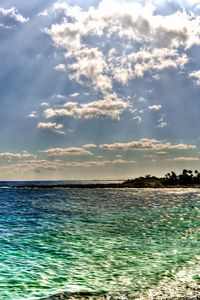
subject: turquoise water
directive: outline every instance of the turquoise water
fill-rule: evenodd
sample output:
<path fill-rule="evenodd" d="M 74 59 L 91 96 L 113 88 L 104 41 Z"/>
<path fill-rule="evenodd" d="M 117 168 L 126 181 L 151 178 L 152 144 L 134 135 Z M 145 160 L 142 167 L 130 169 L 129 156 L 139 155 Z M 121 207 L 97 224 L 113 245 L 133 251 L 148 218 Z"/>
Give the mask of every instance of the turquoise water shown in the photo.
<path fill-rule="evenodd" d="M 159 190 L 147 189 L 88 189 L 31 189 L 10 189 L 0 189 L 0 300 L 37 299 L 63 291 L 75 292 L 80 291 L 117 293 L 134 293 L 157 284 L 162 278 L 171 276 L 200 254 L 199 248 L 200 242 L 200 190 L 178 189 Z"/>

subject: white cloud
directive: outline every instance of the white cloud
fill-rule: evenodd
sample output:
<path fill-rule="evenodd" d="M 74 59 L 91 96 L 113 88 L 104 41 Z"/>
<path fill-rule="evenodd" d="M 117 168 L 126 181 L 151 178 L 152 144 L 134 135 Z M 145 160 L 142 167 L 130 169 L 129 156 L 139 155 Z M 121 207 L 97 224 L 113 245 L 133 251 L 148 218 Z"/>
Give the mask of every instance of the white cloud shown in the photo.
<path fill-rule="evenodd" d="M 120 99 L 109 96 L 105 96 L 105 98 L 104 99 L 88 103 L 89 104 L 82 104 L 79 109 L 78 107 L 75 111 L 79 118 L 88 119 L 98 116 L 107 116 L 112 118 L 113 119 L 120 119 L 120 115 L 127 107 L 128 106 L 126 102 Z"/>
<path fill-rule="evenodd" d="M 96 148 L 98 146 L 94 144 L 86 144 L 82 147 L 86 149 L 92 148 Z"/>
<path fill-rule="evenodd" d="M 1 152 L 0 154 L 0 158 L 7 159 L 5 160 L 11 161 L 11 159 L 22 159 L 31 158 L 35 158 L 36 156 L 26 151 L 23 151 L 18 153 L 8 152 Z"/>
<path fill-rule="evenodd" d="M 151 51 L 142 50 L 135 53 L 130 54 L 127 58 L 128 62 L 134 64 L 133 71 L 133 76 L 139 77 L 143 77 L 146 71 L 160 71 L 167 68 L 178 68 L 182 69 L 188 62 L 189 60 L 186 54 L 184 54 L 180 55 L 178 51 L 173 49 L 161 48 L 163 49 L 154 49 Z"/>
<path fill-rule="evenodd" d="M 178 161 L 182 162 L 187 161 L 199 161 L 200 159 L 199 157 L 174 157 L 176 158 L 165 159 L 168 161 Z"/>
<path fill-rule="evenodd" d="M 55 161 L 51 162 L 46 160 L 31 160 L 29 161 L 24 161 L 19 163 L 8 165 L 10 166 L 4 166 L 0 167 L 1 172 L 8 175 L 15 174 L 35 172 L 40 173 L 38 172 L 45 171 L 56 171 L 60 169 L 60 167 L 59 163 Z"/>
<path fill-rule="evenodd" d="M 173 144 L 167 142 L 163 143 L 160 141 L 159 141 L 152 139 L 142 139 L 138 141 L 133 141 L 125 143 L 121 143 L 105 144 L 100 145 L 99 148 L 101 149 L 113 151 L 122 151 L 141 150 L 157 150 L 157 151 L 161 150 L 165 150 L 169 149 L 170 150 L 174 149 L 179 150 L 184 150 L 193 149 L 197 147 L 194 145 L 183 144 L 179 144 L 171 145 Z"/>
<path fill-rule="evenodd" d="M 151 110 L 155 111 L 159 111 L 162 107 L 162 106 L 158 104 L 156 105 L 148 106 L 148 109 Z"/>
<path fill-rule="evenodd" d="M 70 101 L 64 104 L 65 109 L 66 108 L 72 109 L 76 107 L 77 107 L 77 102 Z"/>
<path fill-rule="evenodd" d="M 89 79 L 92 83 L 95 89 L 100 91 L 104 93 L 107 92 L 112 89 L 112 84 L 111 80 L 105 73 L 107 70 L 107 65 L 104 57 L 102 52 L 99 49 L 95 48 L 83 48 L 85 49 L 80 49 L 73 52 L 73 56 L 75 57 L 76 61 L 76 62 L 68 66 L 74 71 L 70 77 L 72 79 L 74 79 L 82 83 L 86 82 L 81 78 L 84 78 Z"/>
<path fill-rule="evenodd" d="M 88 119 L 104 117 L 120 120 L 121 114 L 126 110 L 133 113 L 134 124 L 142 122 L 143 118 L 141 114 L 131 109 L 130 105 L 136 98 L 128 98 L 134 87 L 140 80 L 163 79 L 165 75 L 162 71 L 168 69 L 174 69 L 178 72 L 184 72 L 186 66 L 190 61 L 188 49 L 194 45 L 200 45 L 200 31 L 199 27 L 200 21 L 200 16 L 182 10 L 164 15 L 159 14 L 156 10 L 156 2 L 148 1 L 139 2 L 133 1 L 127 1 L 101 0 L 98 5 L 84 10 L 76 5 L 72 6 L 64 2 L 56 2 L 45 14 L 56 16 L 62 15 L 62 18 L 55 18 L 57 23 L 53 24 L 45 30 L 52 40 L 54 44 L 63 54 L 63 63 L 56 66 L 56 70 L 67 71 L 66 75 L 73 81 L 77 81 L 74 86 L 82 85 L 90 95 L 95 95 L 93 99 L 88 98 L 86 103 L 85 97 L 76 92 L 70 95 L 69 101 L 62 105 L 53 105 L 44 110 L 44 115 L 46 119 L 61 117 L 71 117 L 77 119 Z M 156 125 L 161 130 L 168 125 L 162 114 Z M 147 106 L 150 111 L 160 111 L 162 107 L 158 103 Z M 119 96 L 125 89 L 122 85 L 127 85 L 126 100 Z M 140 109 L 145 107 L 142 102 L 146 99 L 138 96 L 140 103 L 136 102 Z M 197 80 L 199 84 L 200 76 L 196 71 L 189 75 Z M 80 95 L 81 104 L 75 100 Z M 145 98 L 148 94 L 142 93 Z"/>
<path fill-rule="evenodd" d="M 79 49 L 81 45 L 80 38 L 80 33 L 79 24 L 73 23 L 64 23 L 62 24 L 53 24 L 50 29 L 46 29 L 45 31 L 50 35 L 56 47 L 60 47 L 64 49 L 71 50 L 75 49 Z"/>
<path fill-rule="evenodd" d="M 55 70 L 60 71 L 61 71 L 65 72 L 66 70 L 66 65 L 64 64 L 60 64 L 56 66 L 55 65 Z"/>
<path fill-rule="evenodd" d="M 195 79 L 197 84 L 200 85 L 200 70 L 196 71 L 195 71 L 189 74 L 189 78 L 190 77 Z"/>
<path fill-rule="evenodd" d="M 45 102 L 41 102 L 43 103 L 39 104 L 43 107 L 45 107 L 49 106 L 49 103 Z"/>
<path fill-rule="evenodd" d="M 0 8 L 0 20 L 3 16 L 3 25 L 5 22 L 5 26 L 7 24 L 11 24 L 11 26 L 16 24 L 17 23 L 23 23 L 28 21 L 30 19 L 25 17 L 19 13 L 17 8 L 13 7 L 12 7 L 8 9 Z"/>
<path fill-rule="evenodd" d="M 121 165 L 126 164 L 124 165 L 129 164 L 133 164 L 136 162 L 132 160 L 119 159 L 121 158 L 113 160 L 112 159 L 112 164 L 120 164 Z"/>
<path fill-rule="evenodd" d="M 74 93 L 69 96 L 72 97 L 77 97 L 81 95 L 77 92 Z"/>
<path fill-rule="evenodd" d="M 55 160 L 51 161 L 43 159 L 44 160 L 35 160 L 37 159 L 33 160 L 24 161 L 0 167 L 1 174 L 8 174 L 10 175 L 24 173 L 22 174 L 26 174 L 34 172 L 38 173 L 42 172 L 46 172 L 53 171 L 51 172 L 64 171 L 73 168 L 95 168 L 108 166 L 121 165 L 133 164 L 134 162 L 135 161 L 123 160 L 110 160 L 92 161 L 76 162 L 78 161 L 67 162 L 63 162 L 59 160 Z"/>
<path fill-rule="evenodd" d="M 93 153 L 80 147 L 70 147 L 66 148 L 51 148 L 43 151 L 41 152 L 48 156 L 63 156 L 70 155 L 87 156 L 92 156 L 93 154 Z"/>
<path fill-rule="evenodd" d="M 37 127 L 39 128 L 46 129 L 57 129 L 55 130 L 59 129 L 63 129 L 63 127 L 64 129 L 63 124 L 59 124 L 50 122 L 42 123 L 43 122 L 39 123 L 38 123 Z"/>
<path fill-rule="evenodd" d="M 91 102 L 84 104 L 79 104 L 75 102 L 66 102 L 63 108 L 56 109 L 50 108 L 45 110 L 44 113 L 45 118 L 49 118 L 57 116 L 71 116 L 75 118 L 84 119 L 91 119 L 100 116 L 105 116 L 113 118 L 111 119 L 115 119 L 119 120 L 120 119 L 120 115 L 124 110 L 128 108 L 128 103 L 125 101 L 116 97 L 116 95 L 107 95 L 101 100 L 99 100 Z"/>
<path fill-rule="evenodd" d="M 55 132 L 63 134 L 64 133 L 65 133 L 63 124 L 59 124 L 50 122 L 40 122 L 39 124 L 38 122 L 37 128 L 47 130 L 51 130 Z"/>
<path fill-rule="evenodd" d="M 80 7 L 76 5 L 72 6 L 69 5 L 65 2 L 58 1 L 60 2 L 54 2 L 52 9 L 54 13 L 54 14 L 58 12 L 59 13 L 60 11 L 65 13 L 66 17 L 70 16 L 73 20 L 77 21 L 81 21 L 83 17 L 84 13 Z"/>
<path fill-rule="evenodd" d="M 39 15 L 37 16 L 48 16 L 48 10 L 46 9 L 41 12 L 37 14 Z"/>
<path fill-rule="evenodd" d="M 60 23 L 54 24 L 46 31 L 51 37 L 56 47 L 62 48 L 67 59 L 70 58 L 70 63 L 66 66 L 72 70 L 71 79 L 85 85 L 88 79 L 96 91 L 100 91 L 104 94 L 110 92 L 113 88 L 113 79 L 122 84 L 127 84 L 130 79 L 134 77 L 143 77 L 146 71 L 157 72 L 152 74 L 152 78 L 159 78 L 158 72 L 167 68 L 173 68 L 182 69 L 187 64 L 189 60 L 186 53 L 179 54 L 179 48 L 186 49 L 194 45 L 200 45 L 199 35 L 200 31 L 199 29 L 200 17 L 190 14 L 185 11 L 180 11 L 166 16 L 154 14 L 156 7 L 149 2 L 144 4 L 137 2 L 120 3 L 112 0 L 102 0 L 97 8 L 91 7 L 84 11 L 79 7 L 60 2 L 54 4 L 53 9 L 54 12 L 62 10 L 66 17 Z M 106 53 L 97 41 L 102 37 L 108 49 Z M 138 50 L 133 46 L 139 42 L 141 45 Z M 121 45 L 120 50 L 115 47 L 116 43 Z M 91 42 L 87 44 L 87 36 Z"/>
<path fill-rule="evenodd" d="M 27 116 L 30 118 L 38 118 L 39 116 L 37 112 L 38 111 L 33 111 Z"/>
<path fill-rule="evenodd" d="M 47 119 L 50 118 L 57 116 L 73 116 L 73 112 L 70 110 L 65 109 L 65 108 L 60 109 L 56 109 L 48 108 L 50 109 L 46 109 L 44 112 L 45 119 L 46 117 Z"/>
<path fill-rule="evenodd" d="M 127 84 L 131 78 L 142 78 L 146 72 L 152 72 L 152 78 L 159 76 L 157 73 L 165 69 L 171 68 L 178 69 L 183 69 L 185 65 L 189 62 L 189 59 L 185 53 L 180 54 L 177 49 L 159 48 L 151 49 L 144 50 L 146 49 L 141 49 L 136 52 L 133 52 L 129 54 L 123 53 L 118 56 L 114 54 L 109 57 L 109 69 L 113 77 L 117 81 L 122 84 Z"/>
<path fill-rule="evenodd" d="M 70 6 L 65 4 L 59 5 L 59 9 L 63 9 L 67 17 L 72 16 L 76 22 L 69 23 L 66 18 L 63 23 L 54 25 L 57 27 L 51 28 L 49 32 L 52 36 L 53 40 L 63 45 L 64 40 L 67 46 L 70 46 L 67 37 L 72 35 L 70 30 L 69 32 L 69 26 L 77 30 L 78 36 L 89 34 L 100 36 L 106 31 L 109 36 L 115 32 L 120 37 L 128 37 L 132 39 L 148 41 L 160 48 L 170 47 L 172 46 L 177 47 L 182 44 L 198 42 L 198 18 L 190 15 L 183 11 L 179 11 L 170 15 L 164 16 L 154 14 L 155 6 L 147 4 L 143 5 L 135 2 L 123 3 L 117 3 L 116 1 L 108 0 L 102 0 L 97 8 L 90 7 L 88 11 L 81 11 L 81 9 L 76 6 Z M 74 37 L 76 40 L 76 35 Z"/>

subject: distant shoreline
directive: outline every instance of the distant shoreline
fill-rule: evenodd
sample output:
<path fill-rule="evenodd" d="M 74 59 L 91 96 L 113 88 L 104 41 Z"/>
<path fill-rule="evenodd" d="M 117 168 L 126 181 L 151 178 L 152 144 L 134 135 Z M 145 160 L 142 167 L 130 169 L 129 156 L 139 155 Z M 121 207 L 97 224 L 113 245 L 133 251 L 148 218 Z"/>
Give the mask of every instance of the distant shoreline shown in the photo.
<path fill-rule="evenodd" d="M 141 176 L 133 179 L 129 179 L 124 181 L 114 180 L 88 180 L 90 181 L 85 180 L 67 181 L 68 180 L 56 181 L 0 181 L 0 188 L 15 188 L 20 189 L 24 188 L 33 189 L 38 189 L 73 188 L 85 189 L 106 188 L 167 188 L 200 188 L 200 173 L 196 169 L 193 174 L 192 170 L 183 169 L 182 173 L 177 175 L 173 170 L 171 173 L 167 173 L 165 176 L 160 178 L 152 175 Z"/>
<path fill-rule="evenodd" d="M 138 189 L 143 188 L 147 189 L 150 188 L 159 189 L 178 188 L 200 188 L 200 184 L 176 185 L 153 186 L 141 185 L 131 185 L 123 183 L 107 183 L 109 184 L 103 183 L 96 183 L 92 184 L 65 184 L 37 185 L 29 184 L 23 185 L 13 185 L 1 187 L 2 188 L 7 188 L 26 189 L 72 189 L 76 188 L 79 189 L 97 189 L 121 188 L 136 188 Z"/>

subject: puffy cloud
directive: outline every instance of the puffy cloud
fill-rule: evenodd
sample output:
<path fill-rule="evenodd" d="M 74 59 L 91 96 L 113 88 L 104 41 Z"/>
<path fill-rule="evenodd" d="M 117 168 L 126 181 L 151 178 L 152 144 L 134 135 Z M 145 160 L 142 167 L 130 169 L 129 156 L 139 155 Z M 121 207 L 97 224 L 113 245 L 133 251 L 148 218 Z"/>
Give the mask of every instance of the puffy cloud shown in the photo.
<path fill-rule="evenodd" d="M 196 147 L 196 145 L 192 145 L 180 143 L 181 144 L 171 145 L 170 143 L 168 148 L 165 149 L 173 149 L 182 150 L 195 149 Z"/>
<path fill-rule="evenodd" d="M 0 153 L 0 158 L 7 159 L 5 160 L 11 161 L 13 159 L 20 159 L 35 158 L 36 156 L 26 151 L 23 151 L 19 153 L 8 152 L 4 152 Z"/>
<path fill-rule="evenodd" d="M 79 24 L 73 23 L 64 23 L 60 24 L 53 24 L 50 29 L 46 29 L 45 31 L 50 35 L 53 40 L 56 47 L 61 47 L 61 48 L 70 50 L 71 49 L 79 49 L 81 45 L 80 40 L 80 31 Z"/>
<path fill-rule="evenodd" d="M 70 147 L 66 148 L 51 148 L 43 151 L 41 152 L 48 156 L 63 156 L 70 155 L 87 156 L 92 156 L 93 154 L 93 153 L 80 147 Z"/>
<path fill-rule="evenodd" d="M 111 119 L 115 119 L 119 120 L 120 119 L 120 115 L 124 110 L 128 108 L 128 103 L 125 101 L 116 97 L 115 95 L 107 95 L 101 100 L 95 101 L 84 104 L 79 104 L 75 102 L 69 102 L 65 103 L 64 107 L 62 108 L 57 109 L 49 108 L 44 111 L 44 114 L 45 118 L 49 118 L 57 116 L 71 116 L 75 118 L 84 119 L 91 119 L 100 116 L 105 116 L 113 118 Z"/>
<path fill-rule="evenodd" d="M 70 101 L 64 104 L 65 109 L 66 108 L 72 109 L 76 107 L 77 107 L 77 102 Z"/>
<path fill-rule="evenodd" d="M 42 171 L 54 171 L 59 170 L 60 167 L 58 162 L 54 161 L 55 162 L 51 162 L 46 160 L 32 160 L 28 161 L 24 161 L 19 163 L 8 165 L 10 166 L 4 166 L 0 167 L 1 172 L 5 174 L 12 174 L 27 173 L 34 172 L 38 173 Z"/>
<path fill-rule="evenodd" d="M 186 28 L 185 23 L 193 20 L 186 13 L 180 12 L 167 16 L 154 15 L 155 6 L 149 4 L 143 5 L 137 2 L 137 3 L 133 1 L 128 3 L 117 3 L 111 0 L 107 1 L 103 0 L 96 9 L 89 9 L 87 13 L 84 16 L 83 21 L 85 28 L 85 32 L 92 32 L 93 34 L 102 35 L 104 31 L 107 31 L 109 35 L 116 33 L 121 37 L 125 36 L 131 39 L 148 41 L 160 47 L 175 45 L 186 42 L 188 38 L 188 34 Z"/>
<path fill-rule="evenodd" d="M 60 64 L 56 66 L 55 65 L 55 70 L 60 71 L 61 71 L 65 72 L 66 70 L 66 65 L 64 64 Z"/>
<path fill-rule="evenodd" d="M 182 69 L 188 62 L 189 60 L 186 54 L 180 55 L 177 50 L 164 48 L 161 49 L 153 49 L 152 51 L 148 51 L 142 50 L 131 54 L 127 57 L 128 63 L 132 63 L 134 65 L 133 70 L 133 75 L 137 77 L 143 77 L 146 71 L 160 71 L 167 68 L 178 68 Z"/>
<path fill-rule="evenodd" d="M 143 77 L 146 71 L 152 71 L 157 73 L 152 75 L 152 78 L 159 78 L 158 72 L 167 68 L 174 68 L 181 69 L 188 63 L 189 59 L 184 51 L 181 55 L 178 50 L 190 48 L 191 46 L 200 44 L 199 35 L 200 31 L 199 28 L 200 18 L 196 15 L 192 15 L 183 10 L 166 16 L 155 14 L 156 7 L 149 2 L 143 4 L 134 1 L 126 3 L 121 3 L 111 0 L 102 0 L 96 8 L 91 7 L 87 10 L 83 10 L 77 6 L 71 6 L 63 2 L 55 3 L 52 8 L 53 12 L 62 11 L 65 17 L 58 24 L 53 24 L 50 28 L 46 29 L 46 33 L 50 35 L 56 47 L 63 49 L 67 62 L 67 68 L 71 69 L 71 73 L 70 78 L 77 81 L 81 84 L 91 83 L 94 89 L 105 94 L 109 92 L 113 89 L 113 79 L 122 84 L 127 84 L 130 79 L 134 77 Z M 104 44 L 98 41 L 103 38 Z M 66 69 L 63 64 L 62 70 Z"/>
<path fill-rule="evenodd" d="M 86 149 L 92 148 L 96 148 L 98 146 L 94 144 L 86 144 L 82 147 Z"/>
<path fill-rule="evenodd" d="M 153 72 L 152 78 L 159 76 L 157 73 L 165 69 L 173 68 L 176 69 L 183 69 L 185 65 L 189 62 L 188 56 L 184 53 L 180 54 L 177 49 L 159 48 L 151 49 L 151 48 L 147 50 L 143 49 L 138 50 L 137 52 L 133 52 L 129 54 L 124 54 L 116 55 L 114 51 L 109 56 L 109 69 L 114 79 L 120 83 L 125 84 L 132 78 L 136 77 L 137 78 L 143 77 L 147 72 Z M 156 74 L 153 73 L 156 72 Z"/>
<path fill-rule="evenodd" d="M 48 16 L 48 10 L 46 9 L 38 13 L 38 16 L 44 16 L 44 17 Z"/>
<path fill-rule="evenodd" d="M 162 106 L 158 104 L 159 105 L 155 105 L 149 106 L 148 107 L 149 110 L 158 111 L 160 110 Z"/>
<path fill-rule="evenodd" d="M 58 133 L 64 133 L 64 128 L 63 124 L 59 124 L 50 122 L 40 122 L 39 124 L 38 122 L 37 128 L 47 130 L 51 130 Z"/>
<path fill-rule="evenodd" d="M 96 48 L 86 48 L 78 50 L 77 50 L 73 52 L 73 56 L 76 58 L 76 62 L 68 66 L 71 68 L 73 72 L 70 77 L 71 79 L 75 79 L 79 82 L 84 83 L 84 78 L 89 79 L 92 83 L 95 89 L 105 93 L 106 92 L 112 89 L 112 84 L 111 80 L 108 76 L 104 75 L 107 70 L 107 65 L 102 52 Z"/>
<path fill-rule="evenodd" d="M 173 145 L 170 143 L 163 143 L 159 141 L 152 139 L 142 139 L 138 141 L 133 141 L 125 143 L 121 143 L 105 144 L 100 145 L 99 148 L 101 149 L 113 151 L 122 151 L 141 150 L 158 150 L 156 151 L 163 150 L 168 150 L 166 149 L 173 150 L 171 149 L 178 150 L 184 150 L 193 149 L 197 147 L 195 145 L 181 144 L 177 144 Z"/>
<path fill-rule="evenodd" d="M 12 7 L 8 9 L 0 8 L 0 22 L 3 26 L 10 27 L 17 25 L 17 24 L 26 22 L 30 19 L 25 17 L 18 12 L 17 8 L 13 7 Z"/>
<path fill-rule="evenodd" d="M 44 112 L 45 119 L 46 118 L 51 118 L 55 116 L 72 116 L 73 114 L 73 112 L 63 108 L 61 109 L 56 109 L 48 108 L 50 109 L 46 109 Z"/>
<path fill-rule="evenodd" d="M 119 36 L 126 36 L 132 39 L 148 42 L 153 46 L 158 48 L 171 47 L 178 47 L 181 45 L 190 46 L 196 43 L 199 44 L 199 40 L 198 36 L 199 30 L 199 18 L 189 14 L 185 11 L 178 11 L 170 15 L 163 16 L 163 15 L 154 14 L 156 7 L 148 3 L 144 5 L 135 2 L 125 3 L 117 3 L 111 0 L 107 1 L 103 0 L 95 12 L 96 12 L 95 17 L 93 11 L 93 23 L 95 18 L 102 32 L 106 28 L 110 33 L 117 32 Z M 110 11 L 108 8 L 109 5 Z"/>
<path fill-rule="evenodd" d="M 83 104 L 78 108 L 75 111 L 79 118 L 89 119 L 98 116 L 107 116 L 112 118 L 113 119 L 118 119 L 119 121 L 120 115 L 125 109 L 126 109 L 128 105 L 127 102 L 117 98 L 113 98 L 107 95 L 104 99 L 88 103 L 89 104 Z"/>
<path fill-rule="evenodd" d="M 189 77 L 194 78 L 199 86 L 200 84 L 200 70 L 196 71 L 195 71 L 189 74 Z"/>
<path fill-rule="evenodd" d="M 54 129 L 58 130 L 59 129 L 63 129 L 63 127 L 64 129 L 63 124 L 60 124 L 48 122 L 46 123 L 38 123 L 37 127 L 39 128 L 46 129 Z"/>

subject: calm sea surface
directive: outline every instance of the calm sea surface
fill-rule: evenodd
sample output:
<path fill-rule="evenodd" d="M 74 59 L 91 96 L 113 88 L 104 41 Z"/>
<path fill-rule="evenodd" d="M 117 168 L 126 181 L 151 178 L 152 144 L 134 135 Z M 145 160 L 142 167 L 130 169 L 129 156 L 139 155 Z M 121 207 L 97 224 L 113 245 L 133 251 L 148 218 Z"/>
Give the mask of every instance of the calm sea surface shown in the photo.
<path fill-rule="evenodd" d="M 63 291 L 75 292 L 81 291 L 117 293 L 136 292 L 157 284 L 162 278 L 171 276 L 185 266 L 189 262 L 194 262 L 200 253 L 200 190 L 184 189 L 167 189 L 163 190 L 141 189 L 28 189 L 0 188 L 0 300 L 37 299 Z"/>

